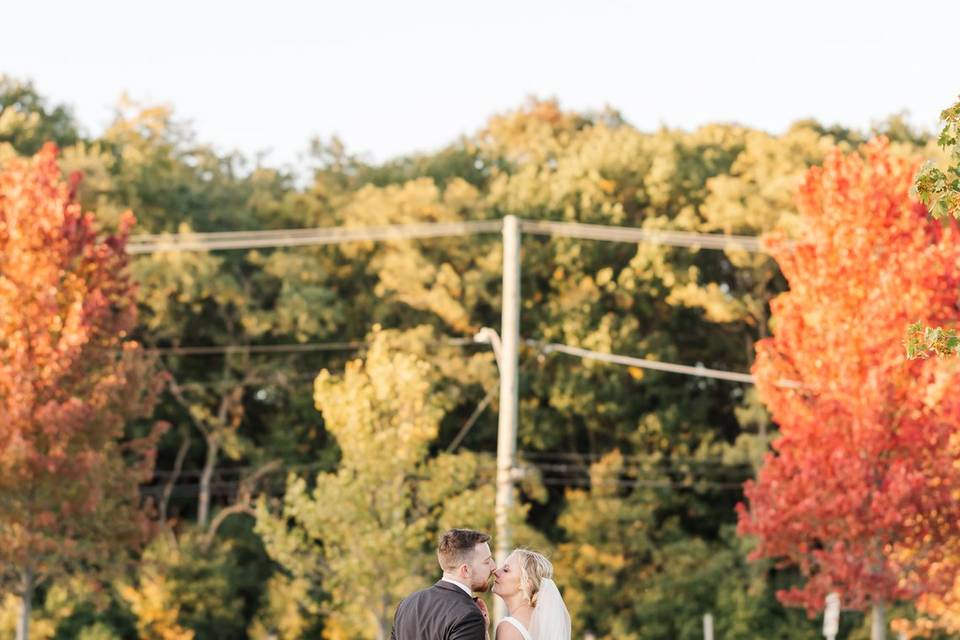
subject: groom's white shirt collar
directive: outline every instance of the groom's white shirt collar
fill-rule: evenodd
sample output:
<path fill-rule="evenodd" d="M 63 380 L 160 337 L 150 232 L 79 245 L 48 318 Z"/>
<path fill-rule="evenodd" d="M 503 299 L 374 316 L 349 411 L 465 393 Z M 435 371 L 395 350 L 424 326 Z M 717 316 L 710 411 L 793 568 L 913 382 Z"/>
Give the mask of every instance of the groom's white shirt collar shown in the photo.
<path fill-rule="evenodd" d="M 450 583 L 455 584 L 465 592 L 472 598 L 473 598 L 472 592 L 469 587 L 455 580 L 449 578 L 445 577 L 441 577 L 441 580 Z"/>

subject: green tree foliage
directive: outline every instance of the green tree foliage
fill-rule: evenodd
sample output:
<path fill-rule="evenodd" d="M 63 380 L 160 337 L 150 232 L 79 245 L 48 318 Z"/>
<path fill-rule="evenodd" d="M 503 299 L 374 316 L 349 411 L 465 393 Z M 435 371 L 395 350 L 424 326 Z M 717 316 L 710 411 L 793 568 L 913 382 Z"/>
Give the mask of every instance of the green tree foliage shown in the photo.
<path fill-rule="evenodd" d="M 330 599 L 321 604 L 328 614 L 326 638 L 387 638 L 396 605 L 406 595 L 429 584 L 438 575 L 434 547 L 440 531 L 457 525 L 491 529 L 494 464 L 490 456 L 466 451 L 429 457 L 428 453 L 452 400 L 444 385 L 445 376 L 425 358 L 400 348 L 396 344 L 428 344 L 432 333 L 394 334 L 375 330 L 364 359 L 351 361 L 341 376 L 322 371 L 316 381 L 315 400 L 327 428 L 337 440 L 341 455 L 335 471 L 318 474 L 313 480 L 291 476 L 280 512 L 275 514 L 261 501 L 257 525 L 270 554 L 296 581 L 319 579 Z M 523 522 L 524 509 L 513 515 L 518 524 Z M 486 356 L 475 356 L 488 364 Z"/>
<path fill-rule="evenodd" d="M 931 162 L 924 166 L 916 178 L 915 187 L 918 197 L 928 207 L 935 218 L 953 217 L 960 220 L 960 100 L 940 114 L 944 126 L 936 142 L 949 157 L 949 165 L 943 171 Z M 920 322 L 908 326 L 904 340 L 904 345 L 908 359 L 926 358 L 931 355 L 950 357 L 960 354 L 960 339 L 955 328 L 929 327 Z"/>
<path fill-rule="evenodd" d="M 259 597 L 259 591 L 266 576 L 257 574 L 256 556 L 262 554 L 257 538 L 249 535 L 222 536 L 211 544 L 199 532 L 195 531 L 176 536 L 169 532 L 157 537 L 143 555 L 138 574 L 120 589 L 121 596 L 135 617 L 139 637 L 160 640 L 212 640 L 228 637 L 242 637 Z"/>
<path fill-rule="evenodd" d="M 62 147 L 77 143 L 81 138 L 78 126 L 69 108 L 63 105 L 50 106 L 30 82 L 18 80 L 0 73 L 0 159 L 14 154 L 32 155 L 38 152 L 45 142 L 53 142 Z"/>
<path fill-rule="evenodd" d="M 930 208 L 931 212 L 935 218 L 950 216 L 960 219 L 960 100 L 943 111 L 940 117 L 944 126 L 937 140 L 938 144 L 949 155 L 949 164 L 944 171 L 931 163 L 924 167 L 916 179 L 915 187 L 921 201 Z"/>
<path fill-rule="evenodd" d="M 681 638 L 693 640 L 702 637 L 702 616 L 709 611 L 714 616 L 716 633 L 722 638 L 755 638 L 759 629 L 777 629 L 777 638 L 811 638 L 801 613 L 782 609 L 774 597 L 775 586 L 769 579 L 770 566 L 748 566 L 742 546 L 731 526 L 724 526 L 715 540 L 689 536 L 677 515 L 660 522 L 660 507 L 672 489 L 667 475 L 658 464 L 642 469 L 615 450 L 590 466 L 590 488 L 569 490 L 566 494 L 567 507 L 558 522 L 564 531 L 564 541 L 557 547 L 556 568 L 578 633 L 589 631 L 599 638 Z M 711 491 L 707 485 L 691 491 Z"/>

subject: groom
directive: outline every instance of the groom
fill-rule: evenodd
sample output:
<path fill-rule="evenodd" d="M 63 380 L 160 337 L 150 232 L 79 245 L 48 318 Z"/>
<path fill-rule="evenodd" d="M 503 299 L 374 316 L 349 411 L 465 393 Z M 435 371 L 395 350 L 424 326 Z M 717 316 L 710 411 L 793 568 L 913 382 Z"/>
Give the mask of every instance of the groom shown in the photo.
<path fill-rule="evenodd" d="M 438 548 L 438 560 L 443 571 L 443 577 L 430 588 L 414 593 L 401 602 L 396 613 L 390 640 L 486 640 L 487 612 L 483 601 L 472 597 L 472 591 L 485 592 L 489 587 L 490 574 L 497 568 L 489 546 L 490 535 L 466 529 L 452 529 L 441 536 Z"/>

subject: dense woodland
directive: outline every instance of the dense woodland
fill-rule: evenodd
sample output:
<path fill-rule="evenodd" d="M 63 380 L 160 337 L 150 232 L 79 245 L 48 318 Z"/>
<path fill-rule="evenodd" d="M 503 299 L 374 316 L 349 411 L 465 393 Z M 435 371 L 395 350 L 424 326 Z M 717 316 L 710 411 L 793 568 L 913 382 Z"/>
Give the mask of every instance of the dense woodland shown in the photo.
<path fill-rule="evenodd" d="M 433 548 L 438 532 L 452 525 L 492 530 L 499 377 L 490 347 L 470 341 L 479 328 L 500 326 L 500 237 L 489 236 L 236 251 L 161 253 L 133 257 L 129 269 L 137 285 L 137 319 L 130 335 L 143 345 L 162 383 L 150 414 L 127 422 L 126 439 L 145 438 L 162 422 L 154 472 L 139 490 L 154 526 L 143 545 L 115 559 L 55 572 L 35 587 L 30 637 L 55 639 L 385 638 L 398 600 L 437 579 Z M 538 349 L 540 342 L 749 373 L 756 343 L 772 334 L 770 301 L 788 287 L 773 256 L 757 253 L 526 236 L 523 242 L 520 376 L 519 460 L 526 472 L 518 487 L 516 542 L 549 552 L 579 637 L 701 639 L 703 613 L 713 613 L 717 638 L 820 638 L 819 614 L 782 605 L 775 593 L 801 584 L 798 570 L 769 559 L 748 561 L 752 537 L 737 535 L 737 507 L 778 430 L 752 385 L 592 362 Z M 788 238 L 800 228 L 797 194 L 809 168 L 823 163 L 832 151 L 856 153 L 875 135 L 887 136 L 892 157 L 934 156 L 935 143 L 894 116 L 866 132 L 801 120 L 780 135 L 720 122 L 694 130 L 639 131 L 613 109 L 577 114 L 550 100 L 530 100 L 439 150 L 372 164 L 335 138 L 310 141 L 310 166 L 292 171 L 212 148 L 168 107 L 123 103 L 107 130 L 93 134 L 29 83 L 6 78 L 0 84 L 0 161 L 31 156 L 52 140 L 64 176 L 82 171 L 75 196 L 105 233 L 121 229 L 125 209 L 134 212 L 136 234 L 365 226 L 503 218 L 586 222 L 663 230 L 760 236 L 778 230 Z M 12 637 L 20 599 L 11 588 L 0 606 L 0 635 Z M 867 638 L 869 629 L 862 612 L 843 612 L 841 638 Z M 909 600 L 891 604 L 889 617 L 914 617 Z"/>

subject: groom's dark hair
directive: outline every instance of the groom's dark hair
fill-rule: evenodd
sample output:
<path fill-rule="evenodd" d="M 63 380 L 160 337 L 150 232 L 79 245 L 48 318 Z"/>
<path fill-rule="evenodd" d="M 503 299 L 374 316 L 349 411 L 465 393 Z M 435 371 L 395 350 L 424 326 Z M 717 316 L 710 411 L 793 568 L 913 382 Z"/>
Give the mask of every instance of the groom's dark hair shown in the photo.
<path fill-rule="evenodd" d="M 468 563 L 476 545 L 487 542 L 491 539 L 490 535 L 477 531 L 466 529 L 452 529 L 445 532 L 440 538 L 438 548 L 438 559 L 442 570 L 454 572 L 461 564 Z"/>

